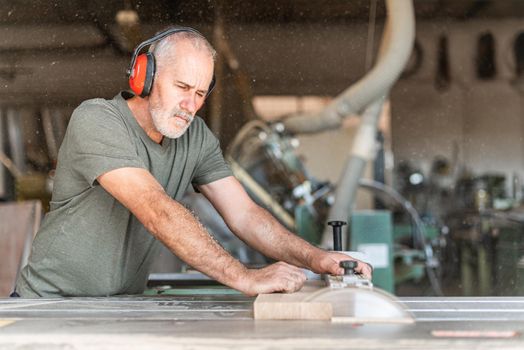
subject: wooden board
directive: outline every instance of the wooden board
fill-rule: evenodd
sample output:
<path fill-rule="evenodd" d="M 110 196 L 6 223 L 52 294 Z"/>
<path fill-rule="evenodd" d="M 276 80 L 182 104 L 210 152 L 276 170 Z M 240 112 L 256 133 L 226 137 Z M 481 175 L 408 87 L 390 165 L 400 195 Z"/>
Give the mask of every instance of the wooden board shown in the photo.
<path fill-rule="evenodd" d="M 0 327 L 3 327 L 11 324 L 15 322 L 15 320 L 6 320 L 0 319 Z"/>
<path fill-rule="evenodd" d="M 308 282 L 299 292 L 291 293 L 282 293 L 262 294 L 257 297 L 254 303 L 254 318 L 258 320 L 331 320 L 333 313 L 333 309 L 331 303 L 321 302 L 306 302 L 305 300 L 313 293 L 319 290 L 322 286 L 315 282 Z"/>
<path fill-rule="evenodd" d="M 40 220 L 42 211 L 40 201 L 27 201 L 25 202 L 4 203 L 0 204 L 0 297 L 6 297 L 10 295 L 13 290 L 19 271 L 26 264 L 33 238 L 40 225 Z"/>

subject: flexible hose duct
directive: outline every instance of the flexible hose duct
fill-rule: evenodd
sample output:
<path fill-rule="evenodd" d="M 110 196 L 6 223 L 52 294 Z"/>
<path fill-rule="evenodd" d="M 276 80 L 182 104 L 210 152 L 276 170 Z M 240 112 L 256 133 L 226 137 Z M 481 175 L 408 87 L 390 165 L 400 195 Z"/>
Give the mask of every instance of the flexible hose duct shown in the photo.
<path fill-rule="evenodd" d="M 414 40 L 415 24 L 412 0 L 386 0 L 388 15 L 387 21 L 382 40 L 380 53 L 378 62 L 363 78 L 339 95 L 333 102 L 320 112 L 294 115 L 284 120 L 284 124 L 287 130 L 293 133 L 313 133 L 325 130 L 338 128 L 345 117 L 358 113 L 371 103 L 386 95 L 403 70 L 408 60 L 412 50 Z"/>

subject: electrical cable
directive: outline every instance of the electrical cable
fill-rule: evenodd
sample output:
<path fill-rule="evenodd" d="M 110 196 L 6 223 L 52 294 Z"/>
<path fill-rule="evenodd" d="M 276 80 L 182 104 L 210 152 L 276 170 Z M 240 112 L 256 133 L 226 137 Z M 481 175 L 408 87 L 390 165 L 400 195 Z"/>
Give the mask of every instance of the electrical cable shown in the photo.
<path fill-rule="evenodd" d="M 387 195 L 403 207 L 410 216 L 416 228 L 415 232 L 418 236 L 418 238 L 414 240 L 414 244 L 418 244 L 420 249 L 424 252 L 425 260 L 425 265 L 428 277 L 433 290 L 437 296 L 442 296 L 444 295 L 434 269 L 437 265 L 437 264 L 433 255 L 433 249 L 426 241 L 426 231 L 419 214 L 409 201 L 405 198 L 393 188 L 382 183 L 376 181 L 365 179 L 360 179 L 359 183 L 360 187 L 371 190 L 379 191 L 382 193 Z"/>
<path fill-rule="evenodd" d="M 258 120 L 252 120 L 245 124 L 236 135 L 232 142 L 230 144 L 227 151 L 227 155 L 232 156 L 233 159 L 235 154 L 234 154 L 237 149 L 241 144 L 244 139 L 253 129 L 258 128 L 262 131 L 266 132 L 269 135 L 271 132 L 271 128 L 267 124 L 262 121 Z"/>

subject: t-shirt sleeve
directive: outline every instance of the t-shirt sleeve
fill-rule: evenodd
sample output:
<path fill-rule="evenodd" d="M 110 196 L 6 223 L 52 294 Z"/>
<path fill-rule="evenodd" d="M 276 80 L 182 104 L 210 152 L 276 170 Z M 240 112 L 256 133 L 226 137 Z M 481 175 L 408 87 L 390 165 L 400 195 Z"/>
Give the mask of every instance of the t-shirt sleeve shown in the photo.
<path fill-rule="evenodd" d="M 69 147 L 67 157 L 74 171 L 86 180 L 90 186 L 95 186 L 98 176 L 115 169 L 127 167 L 146 168 L 142 161 L 139 157 L 128 130 L 121 116 L 110 106 L 101 103 L 83 105 L 79 106 L 74 112 L 69 123 L 66 138 Z"/>
<path fill-rule="evenodd" d="M 193 185 L 204 185 L 229 176 L 232 176 L 233 174 L 229 166 L 226 162 L 223 156 L 219 141 L 202 121 L 203 144 L 202 147 L 202 154 L 199 160 L 192 182 Z"/>

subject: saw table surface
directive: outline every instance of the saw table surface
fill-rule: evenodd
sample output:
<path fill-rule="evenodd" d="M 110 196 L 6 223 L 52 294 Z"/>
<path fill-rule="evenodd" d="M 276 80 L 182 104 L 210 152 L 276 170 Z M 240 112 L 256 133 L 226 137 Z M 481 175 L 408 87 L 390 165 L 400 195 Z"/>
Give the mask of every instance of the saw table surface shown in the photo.
<path fill-rule="evenodd" d="M 339 324 L 328 321 L 255 321 L 253 317 L 253 298 L 228 293 L 212 295 L 183 295 L 171 296 L 50 299 L 0 299 L 0 349 L 100 349 L 120 347 L 128 349 L 148 348 L 207 349 L 343 349 L 347 348 L 364 349 L 524 349 L 524 298 L 449 298 L 401 298 L 415 316 L 416 324 L 369 324 L 363 325 Z"/>

